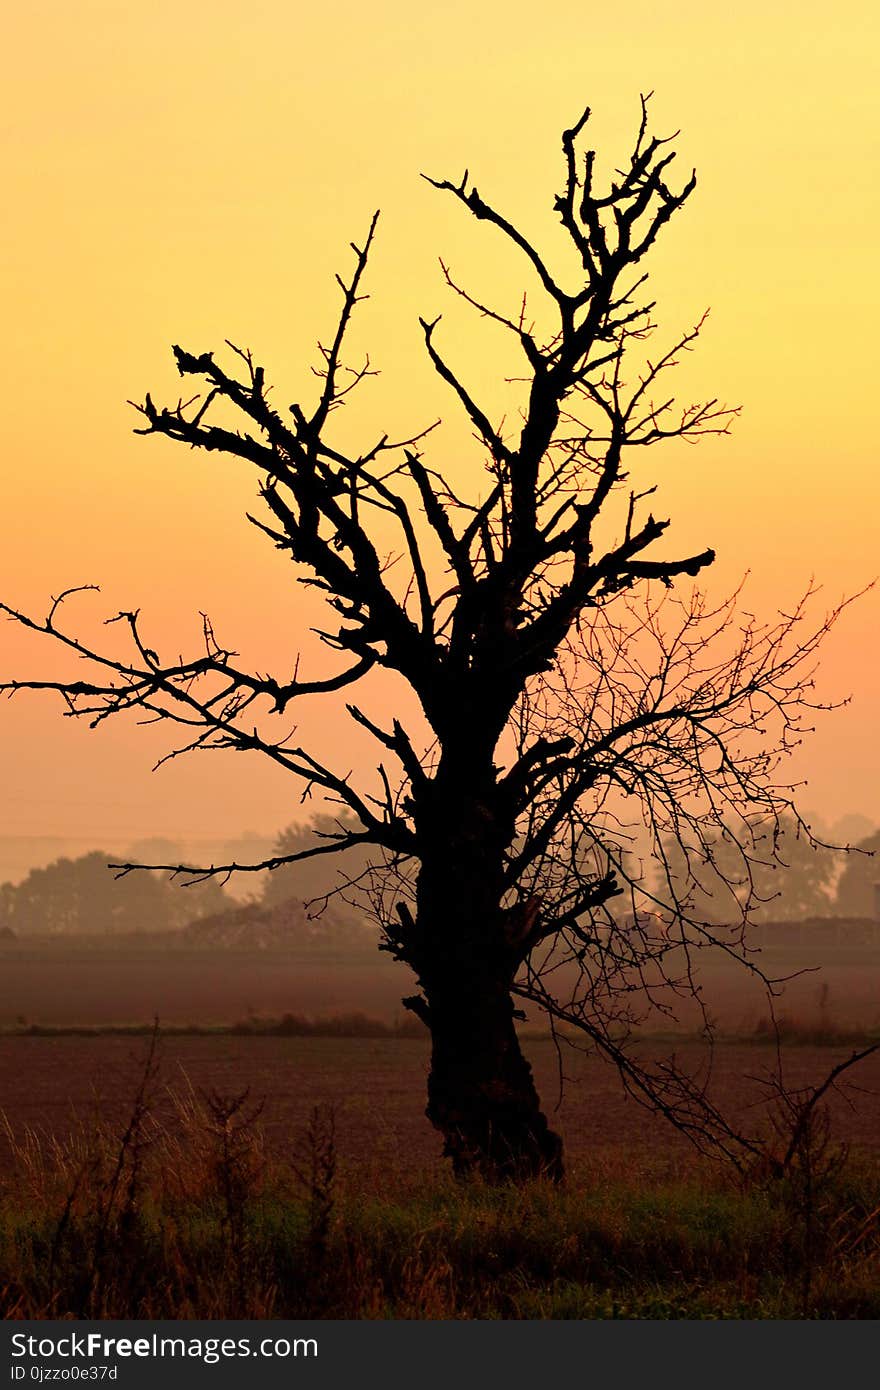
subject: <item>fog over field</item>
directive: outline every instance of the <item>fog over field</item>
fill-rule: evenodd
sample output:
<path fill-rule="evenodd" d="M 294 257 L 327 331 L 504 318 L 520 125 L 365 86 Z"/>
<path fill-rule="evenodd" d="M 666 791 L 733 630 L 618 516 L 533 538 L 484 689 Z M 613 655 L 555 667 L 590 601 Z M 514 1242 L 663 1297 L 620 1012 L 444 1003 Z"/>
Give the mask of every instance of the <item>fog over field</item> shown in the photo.
<path fill-rule="evenodd" d="M 250 1016 L 276 1020 L 287 1013 L 326 1017 L 356 1011 L 391 1024 L 405 1013 L 401 1001 L 416 985 L 412 970 L 379 950 L 380 934 L 363 895 L 338 889 L 348 876 L 355 879 L 369 859 L 359 850 L 319 857 L 254 876 L 245 873 L 184 887 L 164 874 L 134 873 L 120 880 L 106 867 L 114 852 L 106 848 L 55 858 L 14 882 L 0 883 L 0 1029 L 145 1024 L 157 1016 L 164 1027 L 230 1026 Z M 874 891 L 877 837 L 870 822 L 851 815 L 823 831 L 830 843 L 856 843 L 860 850 L 847 854 L 811 848 L 793 835 L 782 847 L 790 867 L 766 870 L 751 935 L 755 964 L 777 981 L 776 1012 L 812 1025 L 868 1029 L 880 1027 L 880 930 Z M 248 832 L 228 841 L 189 843 L 154 837 L 119 848 L 122 859 L 150 863 L 258 862 L 277 852 L 291 853 L 320 842 L 318 836 L 335 823 L 326 815 L 270 838 Z M 716 949 L 700 949 L 693 957 L 710 1015 L 726 1032 L 749 1035 L 768 1017 L 769 1005 L 761 982 Z M 696 1003 L 667 999 L 676 1016 L 649 1015 L 644 1026 L 653 1031 L 691 1031 L 701 1023 Z M 710 920 L 726 908 L 707 882 L 701 908 Z M 617 912 L 625 939 L 628 901 Z M 645 861 L 645 883 L 655 882 L 650 861 Z M 31 843 L 52 854 L 56 845 Z"/>

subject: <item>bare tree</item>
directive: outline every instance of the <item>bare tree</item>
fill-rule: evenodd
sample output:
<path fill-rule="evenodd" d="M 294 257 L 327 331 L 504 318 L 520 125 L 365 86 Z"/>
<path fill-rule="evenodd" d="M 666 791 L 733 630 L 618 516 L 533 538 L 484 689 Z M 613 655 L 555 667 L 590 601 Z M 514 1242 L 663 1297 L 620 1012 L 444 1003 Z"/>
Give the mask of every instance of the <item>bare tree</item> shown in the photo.
<path fill-rule="evenodd" d="M 516 1031 L 517 997 L 542 1008 L 554 1024 L 609 1055 L 633 1091 L 697 1139 L 737 1144 L 697 1082 L 668 1066 L 645 1069 L 626 1045 L 645 1007 L 669 1008 L 696 989 L 694 953 L 704 947 L 726 950 L 753 970 L 743 926 L 726 932 L 699 919 L 686 874 L 667 874 L 669 893 L 659 895 L 638 863 L 642 852 L 662 866 L 670 834 L 694 866 L 722 825 L 733 826 L 744 873 L 749 872 L 752 827 L 793 809 L 776 773 L 810 705 L 811 658 L 830 619 L 805 633 L 803 608 L 766 626 L 736 616 L 736 601 L 712 609 L 696 593 L 677 598 L 672 586 L 699 575 L 715 559 L 711 548 L 680 556 L 661 549 L 669 524 L 644 507 L 655 488 L 641 476 L 647 447 L 727 432 L 734 412 L 713 398 L 679 407 L 664 383 L 702 325 L 657 348 L 641 263 L 696 183 L 671 184 L 671 142 L 650 136 L 645 98 L 628 162 L 600 188 L 593 151 L 582 149 L 589 110 L 562 137 L 565 179 L 555 203 L 571 265 L 560 273 L 469 181 L 427 180 L 520 253 L 551 325 L 539 332 L 526 297 L 510 315 L 484 304 L 443 269 L 448 285 L 521 352 L 524 370 L 521 419 L 514 430 L 495 425 L 439 344 L 438 321 L 420 320 L 428 358 L 470 423 L 485 464 L 464 490 L 426 460 L 425 433 L 396 443 L 387 435 L 354 452 L 334 442 L 333 413 L 372 371 L 345 361 L 346 333 L 360 299 L 378 213 L 355 257 L 332 340 L 322 348 L 316 400 L 279 411 L 252 353 L 229 345 L 237 370 L 175 346 L 177 370 L 203 393 L 165 409 L 146 395 L 139 432 L 234 456 L 258 471 L 263 513 L 248 519 L 296 563 L 298 580 L 322 591 L 331 620 L 322 638 L 341 657 L 338 673 L 325 679 L 279 678 L 244 670 L 205 618 L 202 649 L 192 658 L 164 659 L 145 637 L 137 611 L 117 614 L 131 641 L 125 657 L 97 650 L 63 625 L 65 593 L 41 622 L 7 606 L 6 614 L 92 664 L 88 680 L 12 680 L 3 688 L 57 690 L 70 714 L 96 722 L 132 712 L 177 724 L 186 732 L 182 748 L 252 750 L 343 807 L 338 829 L 310 848 L 246 867 L 256 869 L 367 845 L 387 872 L 378 902 L 387 949 L 413 969 L 419 989 L 404 1001 L 429 1027 L 433 1045 L 426 1109 L 459 1173 L 476 1167 L 490 1176 L 562 1172 L 561 1141 L 547 1123 Z M 272 729 L 271 720 L 305 695 L 331 696 L 359 685 L 374 667 L 396 672 L 418 699 L 430 732 L 351 702 L 345 708 L 381 749 L 376 783 L 366 786 Z M 390 567 L 377 538 L 390 522 L 398 529 L 405 566 Z M 244 867 L 169 865 L 170 871 L 201 877 Z"/>

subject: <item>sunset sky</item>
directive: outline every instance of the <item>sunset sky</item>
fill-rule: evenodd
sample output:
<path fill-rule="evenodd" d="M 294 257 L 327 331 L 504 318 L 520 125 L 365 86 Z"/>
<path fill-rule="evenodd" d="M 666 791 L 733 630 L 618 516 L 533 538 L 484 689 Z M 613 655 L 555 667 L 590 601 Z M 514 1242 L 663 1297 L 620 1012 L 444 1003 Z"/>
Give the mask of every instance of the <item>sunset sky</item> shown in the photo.
<path fill-rule="evenodd" d="M 443 315 L 443 348 L 501 413 L 506 400 L 496 332 L 451 298 L 436 263 L 440 254 L 468 286 L 506 308 L 517 306 L 530 277 L 493 234 L 417 176 L 459 177 L 468 166 L 479 190 L 565 265 L 552 199 L 561 175 L 559 132 L 591 104 L 591 140 L 608 166 L 626 159 L 638 120 L 638 93 L 653 89 L 652 126 L 662 136 L 676 131 L 682 178 L 697 167 L 698 189 L 649 262 L 661 331 L 670 338 L 712 308 L 697 354 L 681 368 L 679 393 L 716 396 L 743 409 L 731 437 L 651 452 L 644 481 L 660 483 L 656 512 L 672 517 L 675 552 L 714 546 L 719 560 L 706 583 L 720 595 L 749 571 L 748 607 L 769 616 L 817 580 L 817 615 L 877 575 L 880 490 L 876 441 L 880 91 L 875 68 L 880 22 L 875 4 L 757 3 L 524 4 L 517 0 L 415 7 L 407 0 L 310 6 L 271 0 L 130 4 L 39 0 L 8 12 L 3 58 L 2 399 L 0 599 L 39 615 L 51 595 L 75 583 L 100 583 L 103 594 L 82 600 L 83 621 L 139 606 L 147 632 L 194 651 L 204 610 L 225 643 L 286 674 L 315 615 L 285 562 L 245 521 L 257 484 L 241 465 L 134 435 L 130 398 L 178 399 L 171 342 L 202 352 L 230 340 L 251 347 L 285 402 L 309 398 L 317 339 L 331 333 L 339 295 L 333 279 L 380 207 L 379 237 L 354 340 L 381 371 L 345 412 L 349 438 L 411 434 L 440 414 L 450 425 L 430 437 L 428 461 L 466 474 L 480 466 L 448 392 L 426 363 L 417 317 Z M 150 774 L 168 739 L 121 722 L 94 734 L 64 718 L 50 695 L 0 704 L 0 835 L 94 837 L 96 844 L 157 833 L 189 837 L 278 828 L 303 815 L 297 786 L 231 755 L 183 760 Z M 878 591 L 854 605 L 826 645 L 820 690 L 853 703 L 824 719 L 792 770 L 809 779 L 802 805 L 832 819 L 852 810 L 880 820 Z M 49 657 L 0 626 L 0 678 L 48 670 Z M 358 745 L 310 708 L 301 728 L 357 764 Z"/>

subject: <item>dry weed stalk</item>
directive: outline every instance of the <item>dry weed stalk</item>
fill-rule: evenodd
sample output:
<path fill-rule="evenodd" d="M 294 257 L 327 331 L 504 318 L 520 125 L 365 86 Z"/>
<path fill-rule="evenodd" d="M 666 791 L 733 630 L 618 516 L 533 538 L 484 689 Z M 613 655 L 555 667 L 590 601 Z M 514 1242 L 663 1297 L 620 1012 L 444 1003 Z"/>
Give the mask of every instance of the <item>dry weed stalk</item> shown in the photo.
<path fill-rule="evenodd" d="M 868 1238 L 876 1229 L 879 1208 L 860 1218 L 850 1209 L 835 1211 L 834 1196 L 849 1159 L 848 1146 L 834 1139 L 832 1117 L 827 1101 L 846 1073 L 880 1047 L 877 1043 L 853 1052 L 830 1069 L 820 1084 L 792 1088 L 784 1078 L 781 1049 L 777 1045 L 777 1067 L 762 1083 L 768 1090 L 768 1116 L 772 1132 L 763 1139 L 759 1156 L 746 1176 L 780 1196 L 800 1231 L 800 1292 L 802 1317 L 810 1316 L 818 1260 L 830 1251 L 840 1258 Z"/>
<path fill-rule="evenodd" d="M 332 1213 L 335 1202 L 335 1185 L 337 1170 L 337 1156 L 335 1122 L 335 1112 L 332 1106 L 313 1106 L 298 1161 L 292 1162 L 291 1167 L 309 1200 L 309 1224 L 307 1240 L 308 1261 L 313 1270 L 322 1266 L 325 1257 Z"/>
<path fill-rule="evenodd" d="M 159 1024 L 155 1019 L 125 1127 L 117 1136 L 99 1123 L 70 1142 L 52 1140 L 48 1156 L 58 1163 L 58 1173 L 67 1179 L 65 1195 L 53 1232 L 48 1261 L 48 1314 L 52 1316 L 58 1296 L 57 1273 L 65 1246 L 73 1232 L 74 1217 L 87 1236 L 88 1247 L 78 1252 L 81 1280 L 74 1301 L 81 1316 L 105 1316 L 122 1282 L 132 1291 L 138 1272 L 125 1253 L 135 1233 L 143 1190 L 146 1152 L 155 1141 L 156 1127 L 151 1124 L 156 1082 L 159 1072 Z M 38 1158 L 33 1135 L 28 1135 L 20 1149 L 32 1181 L 46 1183 L 50 1168 L 45 1158 Z"/>

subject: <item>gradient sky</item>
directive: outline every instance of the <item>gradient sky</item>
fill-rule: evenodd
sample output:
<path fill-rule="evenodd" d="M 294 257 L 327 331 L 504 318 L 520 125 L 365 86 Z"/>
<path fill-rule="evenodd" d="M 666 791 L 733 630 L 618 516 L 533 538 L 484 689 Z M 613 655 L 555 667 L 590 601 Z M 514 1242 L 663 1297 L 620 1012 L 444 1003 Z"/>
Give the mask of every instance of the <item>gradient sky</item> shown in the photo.
<path fill-rule="evenodd" d="M 749 606 L 764 613 L 789 604 L 814 576 L 822 588 L 816 613 L 876 576 L 879 490 L 874 419 L 878 301 L 878 14 L 875 4 L 679 4 L 489 3 L 414 7 L 406 0 L 315 7 L 265 0 L 135 6 L 92 0 L 19 5 L 7 16 L 3 59 L 2 387 L 2 598 L 39 613 L 47 595 L 75 583 L 101 583 L 104 593 L 84 610 L 102 615 L 140 605 L 147 630 L 194 649 L 200 609 L 211 612 L 222 641 L 285 673 L 312 615 L 286 564 L 242 519 L 257 490 L 242 466 L 132 435 L 128 397 L 178 398 L 171 342 L 202 352 L 230 338 L 252 348 L 287 401 L 306 398 L 317 338 L 330 332 L 338 296 L 332 279 L 380 206 L 380 235 L 355 339 L 382 371 L 346 414 L 351 438 L 410 433 L 442 413 L 451 428 L 431 438 L 430 462 L 478 467 L 448 393 L 426 365 L 416 315 L 444 313 L 443 348 L 501 410 L 496 332 L 451 301 L 436 264 L 442 254 L 461 279 L 502 306 L 517 304 L 529 276 L 492 234 L 418 178 L 419 170 L 456 178 L 468 165 L 481 191 L 554 254 L 564 248 L 551 208 L 560 173 L 559 132 L 591 104 L 593 141 L 608 162 L 627 156 L 643 90 L 654 89 L 653 126 L 662 135 L 677 129 L 682 174 L 697 166 L 698 191 L 667 232 L 651 263 L 660 325 L 670 336 L 712 310 L 698 354 L 682 369 L 679 390 L 743 405 L 731 437 L 651 454 L 677 553 L 712 545 L 720 555 L 710 586 L 719 594 L 750 569 Z M 91 735 L 44 695 L 0 707 L 0 833 L 120 836 L 272 830 L 303 814 L 290 781 L 229 755 L 180 761 L 152 777 L 148 768 L 168 740 L 121 723 Z M 879 819 L 877 592 L 856 604 L 827 645 L 820 682 L 829 697 L 853 696 L 850 707 L 826 718 L 792 770 L 810 779 L 802 803 L 832 819 L 851 809 Z M 45 671 L 48 662 L 5 625 L 0 631 L 1 672 Z M 341 740 L 309 709 L 302 732 Z"/>

